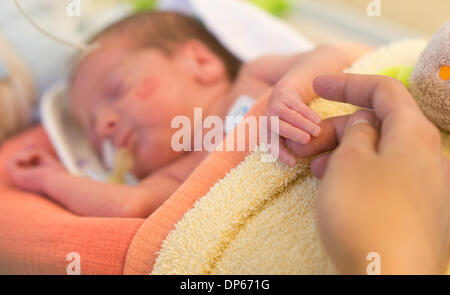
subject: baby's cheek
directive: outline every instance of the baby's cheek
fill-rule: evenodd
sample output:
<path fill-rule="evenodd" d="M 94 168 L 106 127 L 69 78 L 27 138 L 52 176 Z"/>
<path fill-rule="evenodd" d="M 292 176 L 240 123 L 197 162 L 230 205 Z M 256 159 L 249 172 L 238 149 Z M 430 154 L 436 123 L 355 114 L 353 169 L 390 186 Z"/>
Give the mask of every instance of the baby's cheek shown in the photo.
<path fill-rule="evenodd" d="M 146 77 L 138 87 L 135 92 L 133 96 L 135 99 L 140 100 L 145 100 L 151 97 L 152 97 L 159 87 L 159 82 L 158 78 L 154 77 Z"/>

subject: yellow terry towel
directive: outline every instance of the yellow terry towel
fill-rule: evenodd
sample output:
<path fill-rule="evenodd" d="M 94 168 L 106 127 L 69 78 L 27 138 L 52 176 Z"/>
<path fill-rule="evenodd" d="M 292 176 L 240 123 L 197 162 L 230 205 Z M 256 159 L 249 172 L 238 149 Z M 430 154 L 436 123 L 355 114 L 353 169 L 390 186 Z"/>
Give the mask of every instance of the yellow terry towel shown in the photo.
<path fill-rule="evenodd" d="M 264 163 L 260 160 L 264 152 L 258 151 L 249 155 L 243 162 L 220 181 L 184 215 L 164 242 L 151 274 L 335 274 L 336 269 L 321 245 L 317 231 L 313 202 L 320 181 L 311 175 L 309 167 L 310 159 L 300 159 L 296 168 L 290 168 L 280 163 Z M 426 45 L 427 41 L 409 41 L 392 45 L 369 54 L 353 66 L 348 72 L 359 73 L 376 73 L 385 68 L 397 65 L 415 65 L 420 53 Z M 351 113 L 356 110 L 354 106 L 317 99 L 310 106 L 324 118 Z M 445 155 L 450 158 L 450 134 L 442 132 Z"/>

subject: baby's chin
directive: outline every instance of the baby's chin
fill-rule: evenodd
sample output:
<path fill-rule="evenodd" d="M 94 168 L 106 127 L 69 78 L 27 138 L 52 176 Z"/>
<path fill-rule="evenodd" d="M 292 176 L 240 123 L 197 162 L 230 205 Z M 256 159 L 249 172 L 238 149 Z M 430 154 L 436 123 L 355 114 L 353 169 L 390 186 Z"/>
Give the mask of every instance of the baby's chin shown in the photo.
<path fill-rule="evenodd" d="M 136 142 L 130 150 L 133 156 L 134 162 L 134 166 L 132 172 L 137 178 L 141 179 L 145 178 L 163 168 L 173 163 L 183 157 L 186 154 L 183 152 L 177 152 L 173 151 L 170 145 L 166 146 L 165 144 L 156 144 L 149 142 Z"/>
<path fill-rule="evenodd" d="M 131 172 L 132 172 L 133 175 L 140 180 L 141 180 L 145 178 L 150 174 L 146 173 L 145 173 L 139 168 L 134 167 Z"/>
<path fill-rule="evenodd" d="M 155 162 L 149 159 L 139 158 L 140 157 L 135 157 L 135 164 L 132 170 L 133 175 L 139 179 L 143 179 L 147 177 L 165 165 L 156 165 L 154 164 Z"/>
<path fill-rule="evenodd" d="M 132 172 L 134 176 L 141 180 L 147 177 L 165 167 L 166 167 L 175 161 L 179 159 L 179 157 L 163 159 L 164 158 L 155 159 L 155 157 L 147 158 L 143 158 L 135 157 L 135 164 L 131 172 Z"/>

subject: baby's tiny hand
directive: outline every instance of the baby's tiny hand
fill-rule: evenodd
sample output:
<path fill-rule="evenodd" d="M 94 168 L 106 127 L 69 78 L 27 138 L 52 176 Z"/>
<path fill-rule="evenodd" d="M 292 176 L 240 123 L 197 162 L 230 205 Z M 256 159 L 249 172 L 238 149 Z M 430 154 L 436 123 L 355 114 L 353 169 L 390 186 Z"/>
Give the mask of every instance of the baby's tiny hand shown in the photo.
<path fill-rule="evenodd" d="M 273 130 L 273 126 L 269 125 L 269 130 L 285 139 L 302 144 L 306 144 L 310 142 L 312 136 L 317 137 L 321 134 L 321 129 L 319 125 L 322 119 L 302 101 L 301 95 L 297 88 L 285 81 L 281 81 L 273 90 L 266 112 L 267 116 L 279 116 L 279 130 Z M 290 166 L 294 166 L 296 161 L 294 156 L 289 152 L 287 148 L 280 144 L 280 151 L 279 156 L 280 160 Z"/>
<path fill-rule="evenodd" d="M 7 171 L 13 184 L 22 189 L 37 193 L 44 193 L 43 185 L 46 179 L 51 178 L 52 173 L 65 171 L 62 165 L 50 154 L 46 151 L 38 148 L 29 146 L 13 157 L 7 165 Z"/>

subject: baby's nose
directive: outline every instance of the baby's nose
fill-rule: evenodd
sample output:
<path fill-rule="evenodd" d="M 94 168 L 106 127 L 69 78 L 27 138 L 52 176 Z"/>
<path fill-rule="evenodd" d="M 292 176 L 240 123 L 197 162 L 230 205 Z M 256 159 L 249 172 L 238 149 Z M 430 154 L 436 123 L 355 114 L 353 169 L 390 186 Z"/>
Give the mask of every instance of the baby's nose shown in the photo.
<path fill-rule="evenodd" d="M 109 113 L 101 116 L 97 122 L 97 124 L 96 128 L 99 135 L 103 138 L 108 137 L 113 135 L 117 126 L 118 121 L 118 117 L 117 114 L 113 113 Z"/>

